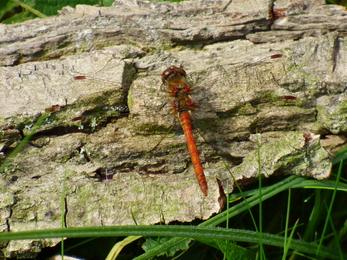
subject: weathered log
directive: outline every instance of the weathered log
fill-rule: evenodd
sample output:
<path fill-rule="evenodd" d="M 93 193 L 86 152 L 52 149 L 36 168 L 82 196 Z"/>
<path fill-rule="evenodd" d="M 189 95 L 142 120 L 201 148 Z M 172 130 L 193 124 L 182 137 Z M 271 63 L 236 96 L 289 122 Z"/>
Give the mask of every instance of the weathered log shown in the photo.
<path fill-rule="evenodd" d="M 1 81 L 1 149 L 7 156 L 23 136 L 30 133 L 33 124 L 48 107 L 49 115 L 28 144 L 2 170 L 5 174 L 0 175 L 2 231 L 15 231 L 61 227 L 60 217 L 66 210 L 61 208 L 62 184 L 66 173 L 67 227 L 133 224 L 132 213 L 139 224 L 153 224 L 165 219 L 166 223 L 173 221 L 190 221 L 196 218 L 206 219 L 220 210 L 217 176 L 226 184 L 231 178 L 220 157 L 228 163 L 236 180 L 245 181 L 257 177 L 257 162 L 252 160 L 255 156 L 257 132 L 261 147 L 263 175 L 296 174 L 322 179 L 330 176 L 331 156 L 321 146 L 319 135 L 333 134 L 337 136 L 347 130 L 345 107 L 346 101 L 347 61 L 346 35 L 347 17 L 343 8 L 323 5 L 322 1 L 310 1 L 271 6 L 269 1 L 260 1 L 256 4 L 245 1 L 205 1 L 162 3 L 134 1 L 118 1 L 110 8 L 79 6 L 74 9 L 65 7 L 59 16 L 12 25 L 0 25 Z M 166 94 L 160 90 L 160 73 L 170 65 L 182 66 L 188 73 L 192 84 L 196 85 L 194 98 L 200 106 L 193 115 L 205 137 L 196 136 L 209 188 L 209 197 L 204 197 L 195 178 L 182 131 L 175 127 L 155 150 L 151 150 L 171 127 L 173 117 L 168 109 L 157 109 L 165 100 Z M 11 241 L 7 246 L 6 256 L 37 253 L 26 248 L 30 241 Z M 128 117 L 120 117 L 115 108 L 125 104 L 129 105 L 130 113 Z M 269 62 L 254 63 L 270 55 L 280 53 L 284 56 Z M 74 80 L 73 76 L 88 75 L 93 80 Z M 54 245 L 57 240 L 44 240 L 41 247 Z M 281 99 L 285 96 L 294 96 L 296 100 Z"/>

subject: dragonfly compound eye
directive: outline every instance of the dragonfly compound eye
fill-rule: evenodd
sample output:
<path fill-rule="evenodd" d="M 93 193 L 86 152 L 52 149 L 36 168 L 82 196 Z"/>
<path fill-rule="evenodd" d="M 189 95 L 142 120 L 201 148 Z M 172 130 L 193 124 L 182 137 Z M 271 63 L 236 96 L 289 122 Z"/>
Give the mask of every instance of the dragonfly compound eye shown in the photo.
<path fill-rule="evenodd" d="M 164 84 L 168 81 L 174 77 L 181 77 L 185 78 L 186 77 L 186 73 L 184 69 L 176 67 L 177 66 L 169 66 L 162 74 L 162 81 Z"/>

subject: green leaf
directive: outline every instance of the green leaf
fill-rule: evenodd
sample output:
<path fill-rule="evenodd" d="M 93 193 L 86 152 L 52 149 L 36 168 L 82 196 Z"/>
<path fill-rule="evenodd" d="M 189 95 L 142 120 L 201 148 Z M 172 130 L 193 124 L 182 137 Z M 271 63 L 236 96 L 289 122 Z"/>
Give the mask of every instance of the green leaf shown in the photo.
<path fill-rule="evenodd" d="M 219 249 L 221 250 L 224 255 L 225 259 L 235 260 L 233 259 L 251 260 L 256 259 L 256 257 L 255 253 L 248 250 L 242 247 L 237 245 L 235 242 L 228 240 L 215 240 L 218 245 Z"/>
<path fill-rule="evenodd" d="M 345 147 L 343 148 L 338 151 L 334 153 L 335 157 L 333 160 L 332 164 L 334 165 L 338 163 L 342 160 L 345 160 L 347 157 L 347 147 Z"/>
<path fill-rule="evenodd" d="M 147 238 L 145 243 L 142 246 L 142 247 L 146 252 L 153 249 L 160 245 L 165 243 L 172 239 L 173 238 L 167 237 L 160 237 L 156 238 Z M 168 256 L 174 256 L 175 253 L 180 250 L 186 250 L 189 248 L 189 244 L 191 240 L 184 240 L 186 241 L 182 241 L 182 243 L 176 244 L 168 249 L 168 250 L 162 252 L 158 255 L 162 255 L 166 254 Z"/>

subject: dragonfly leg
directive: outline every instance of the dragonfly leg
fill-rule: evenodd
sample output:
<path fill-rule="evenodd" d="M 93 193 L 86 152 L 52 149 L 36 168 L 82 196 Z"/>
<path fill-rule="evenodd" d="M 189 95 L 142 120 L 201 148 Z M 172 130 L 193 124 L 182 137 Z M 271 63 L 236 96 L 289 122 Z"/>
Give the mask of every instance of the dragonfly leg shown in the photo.
<path fill-rule="evenodd" d="M 172 129 L 173 129 L 174 125 L 173 124 L 165 134 L 155 146 L 151 149 L 148 151 L 150 152 L 156 149 L 160 144 L 167 136 Z"/>

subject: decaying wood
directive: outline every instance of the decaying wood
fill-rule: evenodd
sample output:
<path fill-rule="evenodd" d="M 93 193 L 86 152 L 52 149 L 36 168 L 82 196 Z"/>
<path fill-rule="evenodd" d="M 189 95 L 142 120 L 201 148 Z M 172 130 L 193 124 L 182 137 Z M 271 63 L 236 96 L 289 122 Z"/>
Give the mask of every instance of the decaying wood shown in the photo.
<path fill-rule="evenodd" d="M 174 3 L 160 3 L 123 0 L 108 8 L 84 6 L 63 9 L 58 17 L 39 19 L 15 25 L 0 25 L 1 85 L 1 150 L 4 158 L 32 128 L 39 115 L 48 109 L 47 117 L 31 140 L 3 170 L 1 177 L 1 231 L 14 231 L 61 227 L 60 218 L 65 209 L 61 209 L 62 183 L 66 174 L 67 227 L 133 224 L 132 213 L 139 224 L 154 224 L 165 218 L 166 223 L 173 221 L 190 221 L 196 218 L 206 219 L 220 210 L 217 177 L 226 185 L 231 176 L 221 159 L 226 160 L 236 180 L 243 181 L 257 177 L 258 166 L 255 153 L 258 138 L 261 145 L 263 175 L 294 174 L 322 179 L 330 176 L 331 156 L 321 145 L 319 135 L 330 134 L 330 139 L 340 138 L 334 146 L 341 146 L 345 141 L 340 134 L 347 131 L 346 108 L 347 56 L 346 39 L 347 17 L 343 9 L 336 6 L 326 6 L 320 1 L 275 2 L 273 6 L 267 1 L 201 1 Z M 151 150 L 172 125 L 172 114 L 167 108 L 159 109 L 167 95 L 160 90 L 160 73 L 170 65 L 181 66 L 189 73 L 191 83 L 196 86 L 193 99 L 199 102 L 199 108 L 193 115 L 206 140 L 197 134 L 197 140 L 209 187 L 209 196 L 205 198 L 200 190 L 192 169 L 183 134 L 179 128 L 174 128 L 155 150 Z M 6 256 L 36 254 L 27 250 L 28 241 L 12 241 L 7 246 Z M 129 117 L 119 117 L 118 112 L 110 109 L 128 103 L 130 111 Z M 248 67 L 258 60 L 276 53 L 284 54 L 282 58 Z M 78 75 L 89 75 L 92 80 L 72 80 Z M 55 240 L 42 241 L 42 246 L 54 245 Z M 296 100 L 280 99 L 284 96 L 296 96 Z"/>

